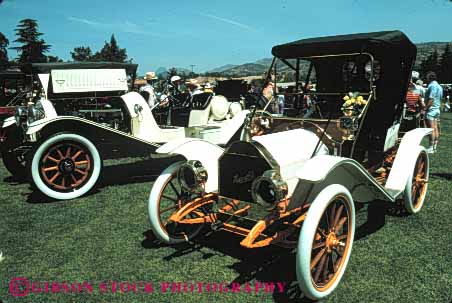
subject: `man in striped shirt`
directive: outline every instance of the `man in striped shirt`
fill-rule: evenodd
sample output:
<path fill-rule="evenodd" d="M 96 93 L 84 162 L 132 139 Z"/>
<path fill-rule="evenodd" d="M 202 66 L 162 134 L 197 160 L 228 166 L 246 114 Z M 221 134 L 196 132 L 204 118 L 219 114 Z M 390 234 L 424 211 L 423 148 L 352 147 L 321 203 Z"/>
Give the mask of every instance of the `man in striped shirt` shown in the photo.
<path fill-rule="evenodd" d="M 408 91 L 406 97 L 406 114 L 407 120 L 412 120 L 414 123 L 413 127 L 420 127 L 421 117 L 421 112 L 424 108 L 424 104 L 421 96 L 419 91 L 416 88 L 415 84 L 412 82 L 409 83 Z"/>
<path fill-rule="evenodd" d="M 409 85 L 407 94 L 406 99 L 407 107 L 407 111 L 408 111 L 412 113 L 416 113 L 420 112 L 420 110 L 424 108 L 424 104 L 422 100 L 422 96 L 420 94 L 417 90 L 415 85 L 412 81 Z"/>

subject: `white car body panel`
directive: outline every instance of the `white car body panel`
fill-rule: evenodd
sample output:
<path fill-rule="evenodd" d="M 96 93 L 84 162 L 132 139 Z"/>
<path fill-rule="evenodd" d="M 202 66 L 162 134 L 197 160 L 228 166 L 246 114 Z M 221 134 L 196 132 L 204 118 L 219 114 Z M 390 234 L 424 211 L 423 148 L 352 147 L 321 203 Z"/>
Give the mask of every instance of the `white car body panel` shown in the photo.
<path fill-rule="evenodd" d="M 190 129 L 174 126 L 159 126 L 156 122 L 151 110 L 142 96 L 134 91 L 121 96 L 121 98 L 126 106 L 131 118 L 131 136 L 140 140 L 147 142 L 163 143 L 185 138 L 189 134 L 190 136 Z M 196 127 L 191 129 L 197 131 L 193 132 L 200 137 L 216 144 L 226 144 L 242 125 L 249 111 L 243 110 L 231 119 L 218 123 Z M 58 120 L 79 120 L 94 126 L 110 129 L 89 120 L 82 118 L 70 116 L 58 116 L 52 104 L 49 100 L 43 99 L 40 101 L 44 109 L 46 116 L 45 118 L 29 124 L 26 134 L 29 135 L 35 134 L 48 124 Z"/>
<path fill-rule="evenodd" d="M 400 128 L 400 123 L 397 123 L 390 128 L 388 129 L 387 134 L 385 139 L 384 150 L 385 151 L 386 151 L 395 145 L 397 141 L 399 128 Z"/>
<path fill-rule="evenodd" d="M 54 106 L 53 105 L 49 100 L 42 98 L 44 99 L 42 99 L 38 101 L 42 106 L 43 109 L 45 113 L 46 118 L 51 119 L 55 118 L 58 116 Z"/>
<path fill-rule="evenodd" d="M 407 180 L 411 173 L 412 164 L 418 154 L 413 153 L 413 147 L 419 146 L 423 138 L 431 134 L 433 130 L 430 128 L 416 128 L 406 133 L 403 137 L 399 147 L 391 170 L 385 185 L 386 188 L 394 190 L 404 190 Z"/>
<path fill-rule="evenodd" d="M 183 127 L 160 128 L 156 122 L 154 117 L 150 108 L 142 96 L 135 92 L 131 92 L 121 96 L 121 97 L 126 105 L 132 119 L 131 123 L 132 129 L 132 135 L 146 141 L 153 142 L 165 142 L 185 137 L 185 131 Z"/>
<path fill-rule="evenodd" d="M 72 93 L 79 92 L 102 91 L 128 91 L 127 82 L 126 69 L 68 69 L 62 70 L 56 69 L 51 71 L 51 75 L 53 90 L 54 93 Z"/>
<path fill-rule="evenodd" d="M 224 149 L 214 144 L 204 140 L 192 138 L 184 138 L 170 142 L 162 146 L 155 151 L 158 153 L 164 153 L 179 154 L 183 156 L 188 160 L 199 160 L 207 170 L 208 174 L 208 179 L 206 183 L 206 192 L 214 192 L 218 191 L 218 161 L 220 157 L 224 152 Z"/>
<path fill-rule="evenodd" d="M 12 125 L 16 124 L 16 121 L 14 116 L 10 117 L 9 117 L 4 120 L 2 124 L 2 128 L 6 128 Z"/>
<path fill-rule="evenodd" d="M 387 180 L 384 186 L 380 185 L 359 163 L 352 159 L 333 156 L 320 155 L 315 157 L 304 163 L 302 167 L 298 170 L 297 175 L 301 182 L 315 183 L 323 187 L 327 184 L 334 182 L 342 184 L 348 188 L 356 201 L 365 202 L 377 199 L 381 199 L 393 201 L 400 196 L 404 191 L 407 180 L 411 173 L 414 161 L 416 161 L 417 154 L 413 153 L 413 148 L 418 147 L 424 137 L 430 134 L 432 130 L 428 128 L 417 128 L 406 133 L 398 149 L 396 157 Z"/>
<path fill-rule="evenodd" d="M 48 98 L 49 83 L 50 79 L 50 74 L 38 74 L 38 77 L 41 83 L 41 85 L 44 91 L 45 98 Z"/>
<path fill-rule="evenodd" d="M 348 158 L 326 155 L 320 155 L 314 157 L 303 164 L 296 174 L 299 179 L 301 184 L 313 184 L 315 193 L 320 192 L 321 189 L 330 184 L 343 184 L 352 194 L 354 200 L 361 202 L 368 202 L 377 199 L 381 199 L 390 201 L 394 201 L 394 196 L 387 192 L 385 188 L 381 185 L 355 160 Z"/>
<path fill-rule="evenodd" d="M 319 137 L 314 133 L 310 131 L 302 129 L 296 129 L 287 131 L 253 137 L 253 141 L 260 143 L 273 157 L 280 167 L 280 173 L 282 178 L 287 182 L 288 186 L 289 196 L 292 194 L 298 182 L 298 179 L 296 173 L 305 162 L 310 159 L 316 147 L 317 147 L 316 155 L 327 155 L 329 152 L 326 146 L 322 142 L 317 146 L 319 142 Z"/>

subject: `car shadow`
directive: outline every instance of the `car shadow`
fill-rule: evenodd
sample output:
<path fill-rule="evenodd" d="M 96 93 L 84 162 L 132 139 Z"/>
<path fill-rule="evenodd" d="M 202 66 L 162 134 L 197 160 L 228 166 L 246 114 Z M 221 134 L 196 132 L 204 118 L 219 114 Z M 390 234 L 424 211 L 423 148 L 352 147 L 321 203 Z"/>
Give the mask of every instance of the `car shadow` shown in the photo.
<path fill-rule="evenodd" d="M 20 185 L 28 182 L 26 181 L 28 180 L 24 180 L 24 179 L 12 176 L 8 176 L 3 179 L 3 182 L 8 183 L 8 185 L 13 185 L 11 186 Z"/>
<path fill-rule="evenodd" d="M 452 180 L 452 174 L 450 173 L 431 173 L 430 176 L 433 177 L 449 180 L 449 181 Z"/>
<path fill-rule="evenodd" d="M 237 277 L 228 283 L 238 283 L 242 285 L 253 280 L 265 282 L 285 282 L 284 293 L 274 292 L 273 299 L 279 303 L 313 302 L 302 293 L 298 286 L 295 268 L 296 260 L 296 253 L 294 249 L 288 249 L 275 246 L 270 246 L 257 249 L 247 249 L 241 246 L 240 241 L 244 238 L 225 231 L 211 232 L 207 226 L 202 235 L 187 243 L 170 246 L 175 250 L 162 259 L 169 261 L 173 259 L 186 256 L 196 252 L 201 254 L 203 259 L 207 259 L 216 256 L 228 255 L 238 261 L 228 266 L 237 273 Z M 378 200 L 367 204 L 356 203 L 357 223 L 355 234 L 355 242 L 372 235 L 386 224 L 386 216 L 399 216 L 396 204 Z M 156 249 L 169 246 L 158 241 L 152 232 L 150 229 L 142 234 L 146 237 L 141 244 L 144 249 Z M 208 252 L 203 249 L 208 248 Z"/>
<path fill-rule="evenodd" d="M 224 231 L 218 231 L 212 234 L 205 227 L 203 235 L 197 237 L 192 241 L 186 243 L 171 246 L 175 251 L 162 258 L 167 261 L 197 252 L 201 254 L 201 259 L 208 259 L 215 256 L 219 256 L 228 255 L 239 261 L 227 266 L 238 274 L 234 280 L 228 282 L 230 288 L 233 282 L 243 285 L 254 280 L 262 282 L 284 283 L 284 291 L 280 292 L 274 288 L 273 297 L 276 302 L 313 302 L 304 296 L 297 284 L 295 270 L 295 257 L 296 255 L 294 250 L 273 246 L 264 247 L 259 249 L 247 249 L 240 246 L 241 237 Z M 156 239 L 151 230 L 149 230 L 142 234 L 146 237 L 141 243 L 143 248 L 150 249 L 156 249 L 167 246 Z M 283 268 L 293 268 L 293 270 L 280 270 Z M 209 248 L 209 252 L 205 252 L 205 248 Z"/>
<path fill-rule="evenodd" d="M 166 167 L 177 161 L 182 159 L 179 157 L 164 157 L 156 159 L 142 159 L 130 163 L 109 165 L 103 167 L 101 175 L 95 187 L 82 197 L 88 197 L 100 192 L 100 189 L 111 186 L 120 186 L 130 184 L 148 182 L 154 181 Z M 35 204 L 38 203 L 50 203 L 60 201 L 49 197 L 41 193 L 39 190 L 32 188 L 32 192 L 29 194 L 25 194 L 27 197 L 26 202 Z"/>

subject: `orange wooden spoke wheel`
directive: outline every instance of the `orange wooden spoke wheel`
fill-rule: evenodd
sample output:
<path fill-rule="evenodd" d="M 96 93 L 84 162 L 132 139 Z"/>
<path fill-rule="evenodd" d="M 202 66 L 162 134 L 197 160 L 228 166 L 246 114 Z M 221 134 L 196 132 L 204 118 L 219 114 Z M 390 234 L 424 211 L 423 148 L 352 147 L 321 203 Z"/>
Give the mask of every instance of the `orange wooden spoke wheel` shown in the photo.
<path fill-rule="evenodd" d="M 65 142 L 60 142 L 49 147 L 41 159 L 40 162 L 39 168 L 42 179 L 48 187 L 55 191 L 66 192 L 82 187 L 89 179 L 92 173 L 93 167 L 93 158 L 89 150 L 83 145 L 76 142 L 69 141 Z"/>
<path fill-rule="evenodd" d="M 160 197 L 158 200 L 158 214 L 161 228 L 168 234 L 168 236 L 174 239 L 180 239 L 187 241 L 195 235 L 199 233 L 203 226 L 202 224 L 181 224 L 170 220 L 171 215 L 173 214 L 188 202 L 189 202 L 197 198 L 197 195 L 188 193 L 183 190 L 177 178 L 177 174 L 173 172 L 163 185 Z M 200 217 L 194 212 L 189 215 L 190 218 Z"/>
<path fill-rule="evenodd" d="M 350 219 L 350 210 L 349 205 L 345 201 L 346 197 L 341 196 L 337 196 L 327 207 L 318 224 L 312 245 L 311 259 L 310 266 L 313 286 L 318 290 L 322 291 L 328 288 L 334 282 L 338 275 L 338 271 L 343 267 L 345 259 L 344 256 L 350 244 L 351 238 L 352 223 Z"/>
<path fill-rule="evenodd" d="M 311 204 L 307 212 L 306 217 L 301 229 L 298 244 L 296 263 L 297 280 L 301 289 L 306 296 L 312 299 L 317 300 L 322 299 L 332 293 L 339 283 L 344 273 L 350 257 L 353 244 L 355 225 L 355 210 L 352 197 L 349 191 L 343 185 L 337 184 L 331 184 L 326 187 L 319 193 Z"/>
<path fill-rule="evenodd" d="M 412 179 L 411 198 L 413 203 L 413 207 L 416 209 L 421 206 L 426 194 L 427 188 L 428 175 L 428 171 L 427 154 L 422 152 L 417 159 L 413 173 Z"/>
<path fill-rule="evenodd" d="M 412 214 L 416 213 L 420 211 L 423 205 L 426 196 L 428 184 L 429 174 L 429 160 L 428 155 L 424 148 L 420 148 L 418 154 L 416 161 L 413 166 L 412 170 L 412 174 L 409 176 L 405 186 L 404 201 L 405 208 L 407 212 Z"/>

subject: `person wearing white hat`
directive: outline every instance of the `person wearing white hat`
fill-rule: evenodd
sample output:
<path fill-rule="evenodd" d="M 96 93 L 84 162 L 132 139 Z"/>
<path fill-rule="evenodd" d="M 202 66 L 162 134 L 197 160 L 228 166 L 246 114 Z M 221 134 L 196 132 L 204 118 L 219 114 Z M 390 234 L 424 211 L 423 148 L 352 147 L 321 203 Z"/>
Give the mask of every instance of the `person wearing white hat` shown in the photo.
<path fill-rule="evenodd" d="M 423 88 L 422 84 L 423 84 L 422 80 L 419 79 L 420 75 L 419 72 L 415 71 L 412 71 L 411 77 L 411 81 L 415 86 L 415 90 L 413 91 L 421 96 L 421 101 L 424 102 L 425 89 Z"/>
<path fill-rule="evenodd" d="M 189 79 L 189 80 L 185 82 L 186 86 L 188 89 L 191 96 L 203 93 L 203 92 L 201 89 L 201 87 L 196 79 Z"/>
<path fill-rule="evenodd" d="M 174 95 L 176 95 L 180 93 L 180 84 L 182 80 L 180 76 L 176 75 L 172 75 L 174 76 L 171 76 L 168 86 L 168 89 L 173 92 L 171 93 Z"/>
<path fill-rule="evenodd" d="M 214 93 L 213 89 L 214 89 L 213 85 L 211 83 L 207 82 L 206 84 L 205 82 L 204 88 L 204 92 L 207 93 Z"/>
<path fill-rule="evenodd" d="M 148 104 L 151 108 L 155 105 L 156 100 L 155 91 L 153 85 L 153 81 L 157 79 L 155 72 L 147 72 L 145 75 L 144 79 L 145 79 L 147 83 L 142 87 L 139 89 L 140 93 L 146 100 Z"/>

